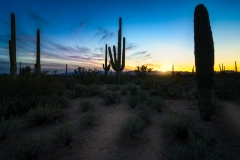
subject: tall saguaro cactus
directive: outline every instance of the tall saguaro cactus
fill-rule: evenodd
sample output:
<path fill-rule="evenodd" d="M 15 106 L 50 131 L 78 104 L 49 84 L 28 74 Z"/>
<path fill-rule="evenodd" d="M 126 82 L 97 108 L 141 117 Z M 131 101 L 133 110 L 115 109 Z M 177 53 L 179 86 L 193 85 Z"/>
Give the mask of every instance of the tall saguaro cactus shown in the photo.
<path fill-rule="evenodd" d="M 15 17 L 14 13 L 11 13 L 11 40 L 9 40 L 9 49 L 10 65 L 10 74 L 15 80 L 17 77 L 17 71 L 16 56 L 16 34 L 15 21 Z"/>
<path fill-rule="evenodd" d="M 67 79 L 67 63 L 66 65 L 66 70 L 65 75 Z"/>
<path fill-rule="evenodd" d="M 198 103 L 200 112 L 200 116 L 202 120 L 206 120 L 209 121 L 213 112 L 212 96 L 211 92 L 212 90 L 213 82 L 214 68 L 213 70 L 214 62 L 214 45 L 211 28 L 209 18 L 208 12 L 206 8 L 203 4 L 200 4 L 195 7 L 194 16 L 194 38 L 195 48 L 194 52 L 195 56 L 196 74 L 197 81 L 198 97 Z"/>
<path fill-rule="evenodd" d="M 122 20 L 120 16 L 119 20 L 119 24 L 118 37 L 118 57 L 116 57 L 116 48 L 117 47 L 113 46 L 114 58 L 113 60 L 111 49 L 112 48 L 108 47 L 110 58 L 110 62 L 112 67 L 116 72 L 116 84 L 120 84 L 120 75 L 125 66 L 125 36 L 123 39 L 123 48 L 121 48 L 122 46 L 121 47 L 122 31 Z M 121 51 L 122 53 L 122 64 L 121 61 Z"/>
<path fill-rule="evenodd" d="M 105 50 L 105 66 L 103 63 L 103 68 L 105 71 L 105 76 L 107 76 L 107 73 L 110 69 L 110 61 L 108 66 L 107 64 L 107 45 L 106 43 Z M 101 73 L 101 72 L 100 71 L 100 73 Z"/>
<path fill-rule="evenodd" d="M 36 75 L 39 76 L 41 75 L 41 71 L 40 58 L 40 31 L 41 30 L 37 29 L 37 40 L 36 53 L 37 51 L 36 56 L 36 62 L 35 67 L 36 71 Z"/>
<path fill-rule="evenodd" d="M 237 72 L 237 64 L 235 60 L 235 72 Z"/>

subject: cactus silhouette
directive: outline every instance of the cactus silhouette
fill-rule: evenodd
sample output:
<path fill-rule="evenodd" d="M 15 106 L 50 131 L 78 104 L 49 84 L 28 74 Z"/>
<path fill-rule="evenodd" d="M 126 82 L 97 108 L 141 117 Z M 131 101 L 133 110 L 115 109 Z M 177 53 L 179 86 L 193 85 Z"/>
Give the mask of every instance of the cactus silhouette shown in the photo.
<path fill-rule="evenodd" d="M 107 73 L 110 69 L 110 61 L 108 67 L 107 65 L 107 45 L 106 43 L 105 50 L 105 66 L 103 63 L 103 68 L 105 71 L 105 76 L 107 76 Z"/>
<path fill-rule="evenodd" d="M 116 56 L 117 52 L 116 54 L 116 48 L 117 47 L 113 46 L 114 58 L 113 60 L 111 49 L 112 48 L 108 47 L 110 58 L 110 62 L 112 67 L 116 72 L 116 84 L 120 84 L 120 75 L 125 66 L 125 36 L 123 39 L 123 48 L 121 49 L 122 45 L 121 47 L 122 31 L 122 20 L 120 16 L 119 20 L 119 24 L 118 37 L 118 59 Z M 122 55 L 122 64 L 121 61 L 121 52 L 123 52 Z"/>
<path fill-rule="evenodd" d="M 67 63 L 66 65 L 66 70 L 65 75 L 67 79 Z"/>
<path fill-rule="evenodd" d="M 211 96 L 211 92 L 213 84 L 213 80 L 214 70 L 213 68 L 214 64 L 214 45 L 211 28 L 209 18 L 208 12 L 206 8 L 203 4 L 200 4 L 195 7 L 194 16 L 194 37 L 195 49 L 194 54 L 195 54 L 196 76 L 197 80 L 198 98 L 198 102 L 200 114 L 201 119 L 204 120 L 209 121 L 213 112 L 213 108 Z"/>
<path fill-rule="evenodd" d="M 36 52 L 37 50 L 36 59 L 35 69 L 36 71 L 36 75 L 39 76 L 41 75 L 41 71 L 40 58 L 40 31 L 41 30 L 37 29 L 37 43 Z"/>
<path fill-rule="evenodd" d="M 235 72 L 237 72 L 237 64 L 235 60 Z"/>
<path fill-rule="evenodd" d="M 10 65 L 10 74 L 15 80 L 17 77 L 17 71 L 16 56 L 16 34 L 15 21 L 15 17 L 14 13 L 11 13 L 11 40 L 9 40 L 9 49 Z"/>

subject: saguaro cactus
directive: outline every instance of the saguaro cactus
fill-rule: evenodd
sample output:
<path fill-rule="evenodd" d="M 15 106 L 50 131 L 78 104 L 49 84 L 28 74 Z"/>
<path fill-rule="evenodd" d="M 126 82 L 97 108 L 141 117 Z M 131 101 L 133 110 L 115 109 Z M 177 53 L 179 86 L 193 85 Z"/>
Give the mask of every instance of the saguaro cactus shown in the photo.
<path fill-rule="evenodd" d="M 40 31 L 41 30 L 37 29 L 37 40 L 36 53 L 37 51 L 36 58 L 36 63 L 35 67 L 36 71 L 36 75 L 39 76 L 41 75 L 41 71 L 40 58 Z"/>
<path fill-rule="evenodd" d="M 237 72 L 237 64 L 235 60 L 235 72 Z"/>
<path fill-rule="evenodd" d="M 110 61 L 108 67 L 107 65 L 107 45 L 106 43 L 105 50 L 105 66 L 103 63 L 103 68 L 105 71 L 105 76 L 107 76 L 107 73 L 110 69 Z M 100 71 L 100 73 L 101 73 L 101 72 Z"/>
<path fill-rule="evenodd" d="M 195 50 L 194 52 L 195 56 L 196 76 L 197 80 L 198 98 L 198 103 L 200 112 L 200 116 L 202 120 L 210 120 L 211 116 L 213 112 L 212 96 L 211 92 L 212 90 L 213 82 L 214 68 L 213 70 L 214 62 L 214 45 L 211 28 L 209 18 L 208 12 L 204 5 L 200 4 L 196 6 L 194 14 L 194 36 Z"/>
<path fill-rule="evenodd" d="M 113 46 L 114 58 L 113 60 L 111 49 L 112 48 L 108 47 L 110 58 L 110 62 L 112 67 L 116 72 L 116 84 L 120 84 L 120 75 L 125 66 L 125 36 L 123 39 L 123 48 L 121 49 L 122 45 L 121 47 L 122 31 L 122 20 L 120 16 L 119 20 L 119 24 L 118 37 L 118 59 L 116 56 L 117 52 L 116 54 L 116 48 L 117 47 Z M 122 65 L 121 62 L 121 52 L 123 52 L 122 55 Z"/>
<path fill-rule="evenodd" d="M 16 34 L 15 21 L 15 17 L 14 13 L 11 13 L 11 40 L 9 40 L 9 49 L 10 65 L 10 74 L 15 80 L 17 77 L 17 71 L 16 56 Z"/>
<path fill-rule="evenodd" d="M 65 75 L 67 79 L 67 63 L 66 65 L 66 70 Z"/>

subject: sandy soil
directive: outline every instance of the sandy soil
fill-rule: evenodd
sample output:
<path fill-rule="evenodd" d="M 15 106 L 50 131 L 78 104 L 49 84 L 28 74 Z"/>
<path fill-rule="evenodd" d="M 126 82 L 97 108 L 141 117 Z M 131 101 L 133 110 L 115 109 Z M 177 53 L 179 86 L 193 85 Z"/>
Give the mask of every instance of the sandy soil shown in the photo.
<path fill-rule="evenodd" d="M 136 113 L 140 107 L 146 105 L 145 102 L 135 108 L 131 108 L 127 103 L 127 96 L 122 96 L 122 99 L 120 103 L 108 106 L 102 105 L 103 98 L 97 96 L 90 98 L 95 104 L 94 112 L 101 117 L 99 121 L 89 128 L 77 132 L 74 136 L 70 147 L 65 146 L 57 143 L 51 143 L 46 147 L 46 151 L 41 159 L 45 159 L 53 160 L 57 159 L 62 160 L 78 160 L 82 159 L 91 160 L 131 160 L 135 159 L 148 160 L 167 159 L 170 157 L 167 155 L 168 145 L 161 134 L 160 122 L 164 117 L 168 115 L 170 111 L 182 111 L 194 115 L 197 124 L 202 126 L 209 130 L 214 140 L 221 143 L 227 147 L 232 159 L 238 159 L 240 156 L 240 106 L 235 103 L 237 102 L 227 101 L 221 102 L 222 107 L 217 109 L 210 122 L 205 122 L 200 120 L 198 110 L 197 101 L 179 100 L 166 100 L 167 108 L 160 113 L 156 112 L 152 118 L 149 126 L 147 126 L 139 140 L 130 143 L 126 142 L 119 142 L 119 137 L 120 127 L 129 116 L 136 116 Z M 13 148 L 20 141 L 32 134 L 40 135 L 44 133 L 53 139 L 53 134 L 58 125 L 54 124 L 48 124 L 37 127 L 24 128 L 15 133 L 11 134 L 4 140 L 0 142 L 0 159 L 8 159 L 6 155 L 6 150 Z M 77 108 L 80 101 L 87 98 L 79 98 L 77 99 L 69 100 L 69 106 L 66 110 L 68 111 L 68 117 L 66 121 L 72 122 L 75 127 L 78 128 L 80 124 L 80 120 L 84 113 L 81 113 Z"/>

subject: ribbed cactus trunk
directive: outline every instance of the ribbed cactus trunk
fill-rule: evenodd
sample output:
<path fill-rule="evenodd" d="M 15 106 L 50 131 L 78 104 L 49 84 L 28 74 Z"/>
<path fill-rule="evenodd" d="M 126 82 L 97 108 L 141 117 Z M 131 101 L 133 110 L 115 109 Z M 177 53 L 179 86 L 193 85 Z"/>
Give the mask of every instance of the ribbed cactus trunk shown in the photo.
<path fill-rule="evenodd" d="M 9 49 L 10 65 L 10 72 L 11 78 L 12 76 L 15 80 L 17 77 L 17 71 L 16 56 L 16 32 L 15 21 L 15 17 L 14 13 L 11 13 L 11 40 L 9 40 Z"/>
<path fill-rule="evenodd" d="M 113 60 L 111 49 L 112 48 L 108 47 L 110 58 L 110 62 L 112 67 L 116 72 L 116 84 L 120 84 L 120 77 L 121 73 L 123 70 L 125 66 L 125 36 L 123 39 L 123 49 L 121 45 L 122 33 L 122 20 L 120 16 L 119 20 L 119 24 L 118 37 L 118 57 L 115 55 L 117 55 L 116 51 L 116 47 L 114 46 L 113 45 L 114 58 Z M 121 51 L 122 53 L 122 58 L 121 55 Z M 122 64 L 121 61 L 121 57 L 122 59 Z"/>
<path fill-rule="evenodd" d="M 35 67 L 36 71 L 36 74 L 39 78 L 41 76 L 41 72 L 40 57 L 40 31 L 41 30 L 37 29 L 37 42 L 36 53 L 37 51 L 36 58 L 36 63 Z"/>
<path fill-rule="evenodd" d="M 105 66 L 103 63 L 103 68 L 105 71 L 105 78 L 107 75 L 107 73 L 110 69 L 110 61 L 108 66 L 107 64 L 107 45 L 106 43 L 105 50 Z"/>
<path fill-rule="evenodd" d="M 204 5 L 200 4 L 196 6 L 194 14 L 194 36 L 195 50 L 194 52 L 195 56 L 196 76 L 197 80 L 198 98 L 198 103 L 200 112 L 200 116 L 202 120 L 210 121 L 213 111 L 212 96 L 211 92 L 212 90 L 213 82 L 214 68 L 213 70 L 214 62 L 214 46 L 211 28 L 209 18 L 208 12 Z"/>

